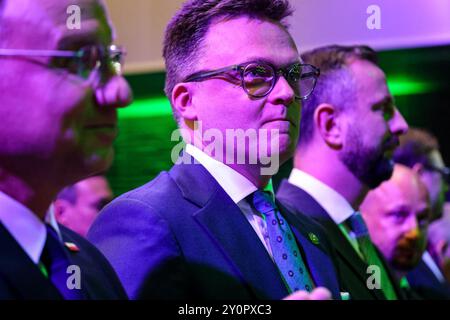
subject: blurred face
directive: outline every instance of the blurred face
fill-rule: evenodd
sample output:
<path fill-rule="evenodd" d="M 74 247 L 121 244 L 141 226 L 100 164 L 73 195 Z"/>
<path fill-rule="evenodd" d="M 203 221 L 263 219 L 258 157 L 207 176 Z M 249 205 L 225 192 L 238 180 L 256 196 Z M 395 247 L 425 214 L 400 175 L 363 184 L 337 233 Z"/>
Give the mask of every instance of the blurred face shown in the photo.
<path fill-rule="evenodd" d="M 443 257 L 442 266 L 443 273 L 445 278 L 448 281 L 446 282 L 450 282 L 450 243 L 447 242 L 446 245 Z"/>
<path fill-rule="evenodd" d="M 0 107 L 0 116 L 2 123 L 0 130 L 0 159 L 6 167 L 10 161 L 15 168 L 27 168 L 32 160 L 35 172 L 45 172 L 66 183 L 78 180 L 84 176 L 104 169 L 110 165 L 113 155 L 112 144 L 117 132 L 117 115 L 116 108 L 128 105 L 132 97 L 126 81 L 107 66 L 93 73 L 86 79 L 73 72 L 71 68 L 75 61 L 59 58 L 27 57 L 0 57 L 0 88 L 2 103 Z M 5 41 L 2 47 L 7 49 L 54 50 L 67 50 L 76 51 L 85 46 L 94 45 L 107 46 L 112 43 L 112 31 L 103 6 L 96 0 L 79 0 L 75 1 L 57 0 L 15 0 L 6 2 L 3 19 L 5 23 L 11 30 L 9 41 Z M 65 24 L 68 18 L 67 7 L 74 3 L 81 7 L 81 29 L 69 30 Z"/>
<path fill-rule="evenodd" d="M 445 203 L 445 195 L 448 189 L 448 187 L 442 176 L 438 171 L 430 170 L 424 168 L 420 173 L 422 181 L 426 186 L 428 190 L 433 210 L 432 220 L 438 219 L 442 216 L 444 201 Z M 437 149 L 431 152 L 429 158 L 430 164 L 437 168 L 441 168 L 445 167 L 441 154 Z"/>
<path fill-rule="evenodd" d="M 405 133 L 408 127 L 404 119 L 394 105 L 393 99 L 387 86 L 385 76 L 382 70 L 370 62 L 361 60 L 356 60 L 350 64 L 350 71 L 353 76 L 356 88 L 356 99 L 354 107 L 349 107 L 342 112 L 346 132 L 345 137 L 344 147 L 340 155 L 341 160 L 360 181 L 370 188 L 375 188 L 383 181 L 389 179 L 393 171 L 392 152 L 399 143 L 398 136 Z"/>
<path fill-rule="evenodd" d="M 249 129 L 254 130 L 259 133 L 261 129 L 272 130 L 278 130 L 279 136 L 278 150 L 271 150 L 271 154 L 279 153 L 281 162 L 287 160 L 293 153 L 298 137 L 300 114 L 300 103 L 294 99 L 295 92 L 284 77 L 280 77 L 270 94 L 262 98 L 253 98 L 248 96 L 241 86 L 221 76 L 193 84 L 194 88 L 192 103 L 196 111 L 196 119 L 202 122 L 203 130 L 215 129 L 220 131 L 225 138 L 227 130 L 243 129 L 245 131 Z M 213 23 L 210 28 L 204 40 L 204 50 L 197 65 L 197 69 L 208 71 L 256 60 L 270 63 L 277 68 L 287 67 L 299 62 L 298 52 L 292 39 L 284 27 L 277 23 L 240 17 L 235 19 Z M 224 140 L 225 146 L 231 142 Z"/>
<path fill-rule="evenodd" d="M 369 193 L 361 206 L 361 210 L 368 227 L 371 238 L 392 266 L 396 269 L 402 271 L 406 271 L 412 269 L 420 260 L 426 244 L 426 233 L 429 220 L 430 208 L 428 200 L 428 195 L 425 188 L 421 183 L 417 176 L 407 169 L 401 170 L 396 167 L 393 177 Z"/>
<path fill-rule="evenodd" d="M 61 199 L 55 202 L 55 210 L 57 221 L 67 227 L 83 236 L 85 236 L 100 210 L 108 203 L 112 200 L 113 196 L 112 192 L 107 181 L 104 177 L 93 177 L 81 181 L 76 184 L 75 187 L 77 197 L 74 205 L 69 202 Z"/>

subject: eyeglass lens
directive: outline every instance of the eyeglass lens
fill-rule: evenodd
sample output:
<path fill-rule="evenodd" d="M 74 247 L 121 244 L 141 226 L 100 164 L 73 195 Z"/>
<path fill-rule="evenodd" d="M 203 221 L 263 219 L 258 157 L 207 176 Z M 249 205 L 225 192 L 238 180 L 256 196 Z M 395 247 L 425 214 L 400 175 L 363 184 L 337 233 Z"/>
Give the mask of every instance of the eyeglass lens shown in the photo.
<path fill-rule="evenodd" d="M 272 89 L 275 84 L 276 77 L 275 70 L 271 66 L 259 63 L 249 63 L 243 71 L 243 84 L 245 89 L 251 96 L 260 97 L 267 95 Z M 294 65 L 289 70 L 286 76 L 287 80 L 294 90 L 296 95 L 301 98 L 308 96 L 313 90 L 315 83 L 315 74 L 313 68 L 308 65 L 301 66 L 299 65 Z"/>

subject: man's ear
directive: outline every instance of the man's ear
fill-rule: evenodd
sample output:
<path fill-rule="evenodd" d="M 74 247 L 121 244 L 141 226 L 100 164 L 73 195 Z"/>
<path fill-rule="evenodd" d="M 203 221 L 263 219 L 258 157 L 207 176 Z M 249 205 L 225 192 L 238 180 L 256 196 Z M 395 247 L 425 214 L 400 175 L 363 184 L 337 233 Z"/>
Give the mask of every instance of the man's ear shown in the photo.
<path fill-rule="evenodd" d="M 62 199 L 58 199 L 53 202 L 54 214 L 56 219 L 59 223 L 64 224 L 66 219 L 66 217 L 65 213 L 67 209 L 70 204 L 68 201 Z"/>
<path fill-rule="evenodd" d="M 193 83 L 178 83 L 172 91 L 172 100 L 173 106 L 177 112 L 184 121 L 197 121 L 197 113 L 195 108 L 192 102 L 193 91 L 194 91 Z"/>
<path fill-rule="evenodd" d="M 334 149 L 337 149 L 341 147 L 343 143 L 343 135 L 341 122 L 338 116 L 337 110 L 334 106 L 330 104 L 322 103 L 316 109 L 314 113 L 314 121 L 317 132 L 320 135 L 327 145 Z"/>
<path fill-rule="evenodd" d="M 420 175 L 421 174 L 423 173 L 424 167 L 422 163 L 416 162 L 418 163 L 415 163 L 411 169 L 416 173 Z"/>

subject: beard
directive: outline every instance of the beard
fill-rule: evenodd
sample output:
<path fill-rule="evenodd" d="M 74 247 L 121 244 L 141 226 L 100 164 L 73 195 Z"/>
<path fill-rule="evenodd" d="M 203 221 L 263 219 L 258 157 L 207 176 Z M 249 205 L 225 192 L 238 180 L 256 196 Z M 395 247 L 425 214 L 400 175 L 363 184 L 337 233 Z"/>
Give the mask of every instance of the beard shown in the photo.
<path fill-rule="evenodd" d="M 378 187 L 383 182 L 390 179 L 392 175 L 394 167 L 394 163 L 392 159 L 389 159 L 384 155 L 385 151 L 394 146 L 398 145 L 398 138 L 395 136 L 391 136 L 382 143 L 375 147 L 368 147 L 363 144 L 359 130 L 352 128 L 348 133 L 346 138 L 347 146 L 339 155 L 340 159 L 344 164 L 360 181 L 371 189 Z"/>
<path fill-rule="evenodd" d="M 397 246 L 394 250 L 390 262 L 393 268 L 397 270 L 405 272 L 409 271 L 413 269 L 418 265 L 425 250 L 425 245 L 426 243 L 424 239 L 409 242 L 403 239 Z"/>

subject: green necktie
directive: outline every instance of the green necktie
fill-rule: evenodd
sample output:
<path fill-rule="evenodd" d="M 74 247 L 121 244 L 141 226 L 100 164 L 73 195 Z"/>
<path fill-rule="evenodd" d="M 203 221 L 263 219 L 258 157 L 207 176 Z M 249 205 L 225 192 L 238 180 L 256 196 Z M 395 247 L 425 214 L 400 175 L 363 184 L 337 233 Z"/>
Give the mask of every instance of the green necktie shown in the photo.
<path fill-rule="evenodd" d="M 49 275 L 48 276 L 48 272 L 47 269 L 42 261 L 39 261 L 38 266 L 38 267 L 42 273 L 47 279 Z"/>
<path fill-rule="evenodd" d="M 358 243 L 358 245 L 363 256 L 364 260 L 369 266 L 373 265 L 378 267 L 381 273 L 381 277 L 380 281 L 381 289 L 388 300 L 397 300 L 397 295 L 385 269 L 371 240 L 369 234 L 367 227 L 360 213 L 355 211 L 350 218 L 348 218 L 346 222 L 354 234 Z"/>

